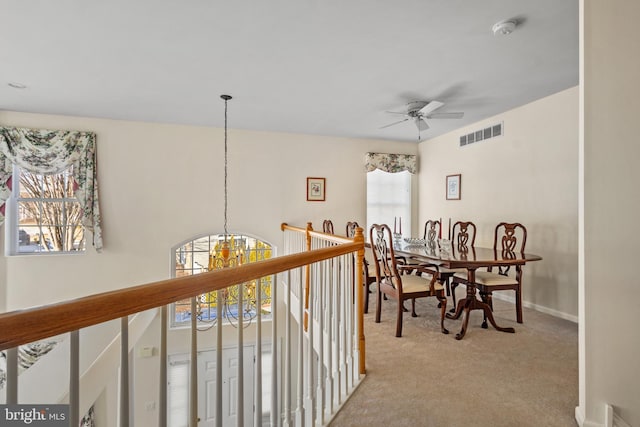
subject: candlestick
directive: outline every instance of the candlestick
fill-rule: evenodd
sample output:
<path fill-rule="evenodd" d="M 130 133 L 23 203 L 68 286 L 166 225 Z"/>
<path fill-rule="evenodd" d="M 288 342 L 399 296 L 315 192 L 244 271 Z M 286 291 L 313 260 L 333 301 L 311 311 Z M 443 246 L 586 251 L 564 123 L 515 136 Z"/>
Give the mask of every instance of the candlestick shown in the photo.
<path fill-rule="evenodd" d="M 397 217 L 394 216 L 394 234 L 397 234 Z"/>
<path fill-rule="evenodd" d="M 402 234 L 402 228 L 401 217 L 399 217 L 399 234 Z"/>

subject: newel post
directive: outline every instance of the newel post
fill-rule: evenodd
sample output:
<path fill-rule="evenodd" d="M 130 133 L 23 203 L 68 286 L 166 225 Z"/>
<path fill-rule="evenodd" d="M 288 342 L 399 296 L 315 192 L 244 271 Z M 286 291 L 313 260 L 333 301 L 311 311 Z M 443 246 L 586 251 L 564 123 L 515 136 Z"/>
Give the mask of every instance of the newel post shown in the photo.
<path fill-rule="evenodd" d="M 308 330 L 308 316 L 309 302 L 310 280 L 310 267 L 311 267 L 308 263 L 305 267 L 305 284 L 304 307 L 304 315 L 303 324 L 305 332 Z M 308 222 L 306 228 L 306 250 L 311 252 L 312 248 L 312 240 L 310 232 L 313 231 L 312 224 L 311 222 Z"/>

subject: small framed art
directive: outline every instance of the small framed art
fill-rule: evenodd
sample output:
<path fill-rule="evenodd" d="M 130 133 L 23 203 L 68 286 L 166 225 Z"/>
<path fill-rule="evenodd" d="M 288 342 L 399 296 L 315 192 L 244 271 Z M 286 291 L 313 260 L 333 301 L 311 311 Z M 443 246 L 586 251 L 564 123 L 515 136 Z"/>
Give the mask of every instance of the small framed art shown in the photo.
<path fill-rule="evenodd" d="M 461 174 L 457 174 L 455 175 L 450 175 L 446 176 L 446 200 L 461 200 Z"/>
<path fill-rule="evenodd" d="M 307 177 L 307 201 L 325 201 L 326 189 L 325 182 L 325 178 L 313 177 Z"/>

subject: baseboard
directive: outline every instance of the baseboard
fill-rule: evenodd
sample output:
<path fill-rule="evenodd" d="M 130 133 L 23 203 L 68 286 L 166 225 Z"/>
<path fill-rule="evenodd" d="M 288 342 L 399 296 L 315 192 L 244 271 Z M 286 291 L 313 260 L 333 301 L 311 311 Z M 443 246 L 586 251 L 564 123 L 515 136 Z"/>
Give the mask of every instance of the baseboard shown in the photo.
<path fill-rule="evenodd" d="M 559 318 L 570 321 L 574 323 L 578 323 L 578 316 L 572 315 L 543 306 L 532 303 L 527 301 L 523 301 L 523 307 L 530 308 L 536 311 L 544 313 Z M 493 299 L 498 299 L 503 301 L 507 301 L 515 304 L 515 297 L 510 296 L 503 292 L 498 293 L 493 293 L 492 295 Z"/>
<path fill-rule="evenodd" d="M 612 427 L 631 427 L 630 424 L 629 424 L 625 421 L 616 413 L 614 413 L 613 418 L 613 423 Z"/>
<path fill-rule="evenodd" d="M 582 411 L 580 407 L 576 407 L 575 410 L 575 419 L 579 427 L 607 427 L 607 426 L 589 421 L 585 421 L 585 415 Z"/>
<path fill-rule="evenodd" d="M 333 413 L 329 415 L 328 419 L 325 420 L 325 425 L 329 425 L 348 401 L 354 394 L 357 389 L 363 382 L 366 377 L 366 374 L 361 374 L 347 398 L 342 401 Z"/>
<path fill-rule="evenodd" d="M 585 427 L 584 425 L 585 419 L 585 415 L 579 406 L 578 405 L 575 409 L 574 417 L 579 427 Z"/>
<path fill-rule="evenodd" d="M 607 404 L 605 411 L 606 423 L 606 427 L 631 427 L 626 421 L 622 419 L 615 409 L 613 405 Z"/>
<path fill-rule="evenodd" d="M 575 407 L 575 419 L 579 427 L 631 427 L 628 423 L 621 418 L 612 405 L 607 404 L 605 407 L 605 420 L 604 424 L 594 422 L 585 420 L 585 415 L 579 407 Z"/>

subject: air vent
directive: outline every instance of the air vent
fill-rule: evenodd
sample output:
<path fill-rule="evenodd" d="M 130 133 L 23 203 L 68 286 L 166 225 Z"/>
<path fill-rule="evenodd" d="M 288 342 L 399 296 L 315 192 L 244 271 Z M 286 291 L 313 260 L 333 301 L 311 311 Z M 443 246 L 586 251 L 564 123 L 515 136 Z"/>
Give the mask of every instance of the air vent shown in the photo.
<path fill-rule="evenodd" d="M 460 147 L 475 143 L 492 138 L 498 137 L 503 135 L 503 122 L 497 124 L 460 136 Z"/>

